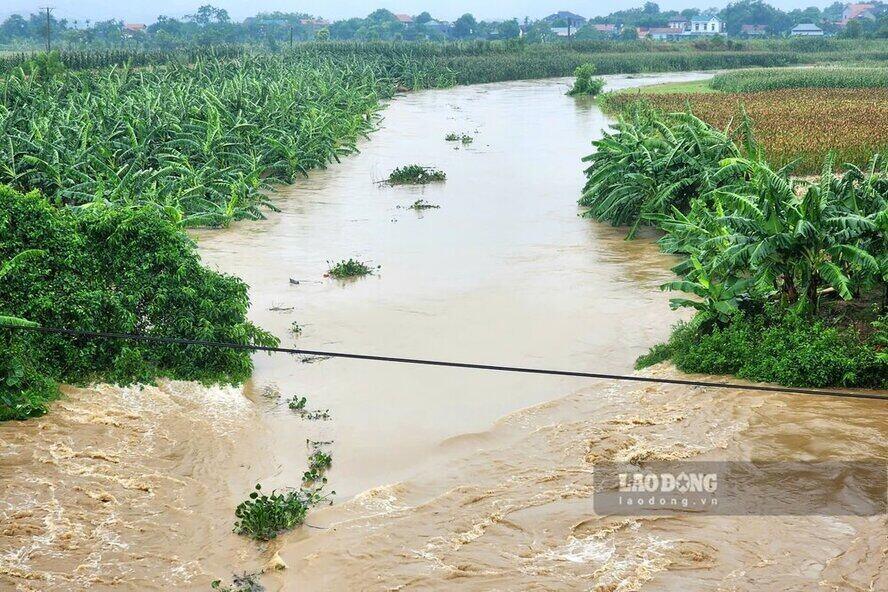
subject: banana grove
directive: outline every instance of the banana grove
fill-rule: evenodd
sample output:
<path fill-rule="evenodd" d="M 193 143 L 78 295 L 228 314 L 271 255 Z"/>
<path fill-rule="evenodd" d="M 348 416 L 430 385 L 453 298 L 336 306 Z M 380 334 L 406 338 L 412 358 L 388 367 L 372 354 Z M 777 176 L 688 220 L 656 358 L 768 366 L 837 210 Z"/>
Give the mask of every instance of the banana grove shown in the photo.
<path fill-rule="evenodd" d="M 744 117 L 735 136 L 716 129 L 689 113 L 665 114 L 642 108 L 622 116 L 613 133 L 594 143 L 596 151 L 586 159 L 588 182 L 580 202 L 590 217 L 635 229 L 640 224 L 653 224 L 665 233 L 659 242 L 663 250 L 685 258 L 673 270 L 680 278 L 661 287 L 688 295 L 672 299 L 673 308 L 688 307 L 697 311 L 690 324 L 679 324 L 671 340 L 640 360 L 640 366 L 672 358 L 683 371 L 727 374 L 796 386 L 861 386 L 883 388 L 888 384 L 885 326 L 888 321 L 888 168 L 882 155 L 874 155 L 864 168 L 846 162 L 842 176 L 834 175 L 834 155 L 830 152 L 821 165 L 821 174 L 817 182 L 790 178 L 791 167 L 772 168 L 748 118 Z"/>
<path fill-rule="evenodd" d="M 153 204 L 179 225 L 224 225 L 233 220 L 262 217 L 262 206 L 272 207 L 263 191 L 275 183 L 285 183 L 355 151 L 357 140 L 373 130 L 381 99 L 390 95 L 394 88 L 366 63 L 290 60 L 272 56 L 246 56 L 230 60 L 200 60 L 189 66 L 176 64 L 144 71 L 123 67 L 94 71 L 69 72 L 49 77 L 14 75 L 0 84 L 0 181 L 21 190 L 37 189 L 59 204 L 81 206 L 104 202 L 126 207 Z"/>

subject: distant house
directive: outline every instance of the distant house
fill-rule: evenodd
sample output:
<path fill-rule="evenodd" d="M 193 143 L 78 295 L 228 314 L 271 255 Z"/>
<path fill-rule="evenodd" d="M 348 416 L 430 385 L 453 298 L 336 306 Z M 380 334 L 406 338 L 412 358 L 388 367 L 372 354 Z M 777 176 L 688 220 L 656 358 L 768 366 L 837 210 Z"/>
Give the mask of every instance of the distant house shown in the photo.
<path fill-rule="evenodd" d="M 435 20 L 433 19 L 421 25 L 429 29 L 435 30 L 443 34 L 447 34 L 451 26 L 449 22 Z"/>
<path fill-rule="evenodd" d="M 846 6 L 842 14 L 842 19 L 839 24 L 847 24 L 848 21 L 860 18 L 864 18 L 872 20 L 876 19 L 875 10 L 875 5 L 864 3 L 854 3 Z"/>
<path fill-rule="evenodd" d="M 309 19 L 300 19 L 300 24 L 313 30 L 319 30 L 330 26 L 331 23 L 328 20 L 319 18 L 311 18 Z"/>
<path fill-rule="evenodd" d="M 812 23 L 803 23 L 797 25 L 791 29 L 790 34 L 792 36 L 823 36 L 824 32 L 821 28 Z"/>
<path fill-rule="evenodd" d="M 139 35 L 145 35 L 147 28 L 145 24 L 137 23 L 128 23 L 123 25 L 122 36 L 126 38 L 133 38 Z"/>
<path fill-rule="evenodd" d="M 696 18 L 691 20 L 682 34 L 692 36 L 703 35 L 715 35 L 724 33 L 724 22 L 714 16 L 709 18 Z"/>
<path fill-rule="evenodd" d="M 571 25 L 572 29 L 577 29 L 586 23 L 588 19 L 580 15 L 567 11 L 560 11 L 544 18 L 543 21 L 549 23 L 565 22 Z"/>
<path fill-rule="evenodd" d="M 597 32 L 602 33 L 614 34 L 618 32 L 618 26 L 614 24 L 591 24 L 587 25 Z"/>
<path fill-rule="evenodd" d="M 688 19 L 684 17 L 679 16 L 677 17 L 673 17 L 669 19 L 668 24 L 669 28 L 681 29 L 683 31 L 687 29 L 690 23 Z"/>
<path fill-rule="evenodd" d="M 404 14 L 394 14 L 395 18 L 401 23 L 407 26 L 414 25 L 414 19 L 410 15 Z"/>
<path fill-rule="evenodd" d="M 744 36 L 754 37 L 767 35 L 768 31 L 768 25 L 750 24 L 741 24 L 740 34 Z"/>
<path fill-rule="evenodd" d="M 684 30 L 680 28 L 666 27 L 654 27 L 646 30 L 646 36 L 654 40 L 666 41 L 678 39 L 680 37 L 684 34 Z"/>
<path fill-rule="evenodd" d="M 577 34 L 577 29 L 573 27 L 553 27 L 549 30 L 555 35 L 559 37 L 568 37 Z"/>

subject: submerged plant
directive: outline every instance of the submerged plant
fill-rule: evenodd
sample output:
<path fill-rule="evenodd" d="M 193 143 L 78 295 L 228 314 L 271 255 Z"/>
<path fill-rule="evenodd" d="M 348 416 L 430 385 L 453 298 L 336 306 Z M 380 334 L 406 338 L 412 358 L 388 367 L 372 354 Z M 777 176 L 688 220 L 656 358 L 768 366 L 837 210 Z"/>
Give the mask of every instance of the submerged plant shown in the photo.
<path fill-rule="evenodd" d="M 288 400 L 288 406 L 291 410 L 296 411 L 303 411 L 307 403 L 307 398 L 304 396 L 300 397 L 297 395 Z"/>
<path fill-rule="evenodd" d="M 235 533 L 249 536 L 254 539 L 266 541 L 275 538 L 279 534 L 302 524 L 309 509 L 316 506 L 325 499 L 320 490 L 294 489 L 275 491 L 268 495 L 262 493 L 261 485 L 257 484 L 248 499 L 238 505 L 235 512 L 236 520 L 234 529 Z"/>
<path fill-rule="evenodd" d="M 351 258 L 331 265 L 328 270 L 326 276 L 338 279 L 342 279 L 365 276 L 373 273 L 373 268 L 363 262 Z"/>
<path fill-rule="evenodd" d="M 291 325 L 291 329 L 290 327 L 291 332 L 294 336 L 298 336 L 302 334 L 303 330 L 302 326 L 298 324 L 298 323 L 294 321 Z"/>
<path fill-rule="evenodd" d="M 387 180 L 388 184 L 393 185 L 402 185 L 406 184 L 419 185 L 428 184 L 434 182 L 442 182 L 446 180 L 446 175 L 443 171 L 430 167 L 415 164 L 400 167 L 391 172 Z"/>
<path fill-rule="evenodd" d="M 320 450 L 320 446 L 324 443 L 316 442 L 312 442 L 314 450 L 308 459 L 308 469 L 303 475 L 302 482 L 305 487 L 320 483 L 325 484 L 327 481 L 325 474 L 332 465 L 332 457 L 330 454 Z"/>
<path fill-rule="evenodd" d="M 605 83 L 603 79 L 594 77 L 596 70 L 594 64 L 587 63 L 577 67 L 574 73 L 576 79 L 572 88 L 567 95 L 576 96 L 584 95 L 587 96 L 596 96 L 603 90 Z"/>
<path fill-rule="evenodd" d="M 211 589 L 221 592 L 265 592 L 265 588 L 258 580 L 260 573 L 245 573 L 240 575 L 234 574 L 231 585 L 223 584 L 222 580 L 214 580 L 211 584 Z"/>
<path fill-rule="evenodd" d="M 463 145 L 467 145 L 473 143 L 474 137 L 468 134 L 449 133 L 445 136 L 445 140 L 451 142 L 460 141 Z"/>
<path fill-rule="evenodd" d="M 307 398 L 304 396 L 301 397 L 297 395 L 291 398 L 288 402 L 289 409 L 297 413 L 301 418 L 309 420 L 329 420 L 331 417 L 329 409 L 323 410 L 310 410 L 306 408 L 307 402 Z"/>
<path fill-rule="evenodd" d="M 437 209 L 441 207 L 438 205 L 429 203 L 422 199 L 418 199 L 411 205 L 407 209 L 415 210 L 419 211 L 429 209 Z"/>

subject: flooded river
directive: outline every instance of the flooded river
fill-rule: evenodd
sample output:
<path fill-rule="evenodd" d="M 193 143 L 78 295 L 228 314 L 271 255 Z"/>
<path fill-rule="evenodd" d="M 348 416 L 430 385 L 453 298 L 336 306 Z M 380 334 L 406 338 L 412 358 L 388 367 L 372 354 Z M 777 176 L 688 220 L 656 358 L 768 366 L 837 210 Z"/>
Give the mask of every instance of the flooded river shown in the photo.
<path fill-rule="evenodd" d="M 680 387 L 644 386 L 348 360 L 259 355 L 254 380 L 243 388 L 164 383 L 154 387 L 70 389 L 47 417 L 0 427 L 0 590 L 207 590 L 211 580 L 281 562 L 289 567 L 262 577 L 269 590 L 874 590 L 888 588 L 885 517 L 717 517 L 688 514 L 641 518 L 595 516 L 590 501 L 595 462 L 670 459 L 791 460 L 887 458 L 888 411 L 879 403 Z M 252 319 L 282 338 L 283 346 L 397 356 L 622 373 L 679 318 L 659 289 L 674 262 L 645 237 L 627 243 L 624 232 L 577 217 L 576 201 L 584 180 L 580 160 L 609 122 L 592 102 L 566 97 L 567 79 L 495 84 L 413 93 L 394 100 L 363 152 L 276 193 L 279 215 L 196 236 L 207 265 L 240 276 L 251 286 Z M 310 513 L 307 526 L 262 546 L 232 534 L 233 509 L 259 481 L 267 488 L 298 485 L 306 464 L 306 440 L 331 441 L 333 505 Z M 375 184 L 397 166 L 414 162 L 439 167 L 449 175 L 445 185 L 392 189 Z M 352 282 L 323 278 L 329 262 L 351 257 L 381 266 L 375 275 Z M 303 421 L 288 409 L 284 399 L 306 395 L 310 409 L 330 409 L 328 421 Z M 610 88 L 701 78 L 693 73 L 644 78 L 608 77 Z M 472 145 L 444 142 L 448 132 L 472 134 Z M 420 212 L 405 209 L 419 198 L 441 207 Z M 837 498 L 859 485 L 848 479 L 836 484 Z M 650 372 L 673 376 L 676 371 L 660 366 Z"/>

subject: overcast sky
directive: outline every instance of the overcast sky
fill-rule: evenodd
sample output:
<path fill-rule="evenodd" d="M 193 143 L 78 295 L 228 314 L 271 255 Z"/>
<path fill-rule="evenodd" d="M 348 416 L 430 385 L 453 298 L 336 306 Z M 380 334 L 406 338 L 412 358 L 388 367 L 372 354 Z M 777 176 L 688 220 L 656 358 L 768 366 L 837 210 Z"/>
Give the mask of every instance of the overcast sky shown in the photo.
<path fill-rule="evenodd" d="M 54 6 L 56 15 L 60 18 L 90 20 L 120 19 L 129 22 L 153 22 L 159 14 L 177 17 L 193 12 L 196 7 L 208 3 L 227 10 L 233 19 L 240 20 L 261 11 L 304 12 L 335 20 L 356 16 L 365 16 L 374 9 L 383 7 L 397 13 L 417 14 L 426 10 L 439 19 L 452 20 L 466 12 L 471 12 L 478 18 L 486 20 L 528 16 L 538 18 L 559 10 L 567 10 L 589 17 L 607 14 L 615 10 L 643 5 L 643 0 L 408 0 L 41 0 L 0 0 L 0 19 L 14 13 L 27 14 L 37 11 L 40 6 Z M 662 10 L 693 7 L 703 8 L 726 5 L 728 1 L 664 0 L 658 3 Z M 834 0 L 771 0 L 771 4 L 783 9 L 812 6 L 827 6 Z"/>

